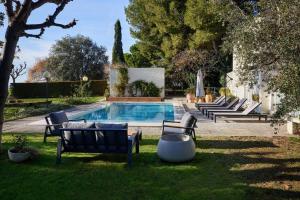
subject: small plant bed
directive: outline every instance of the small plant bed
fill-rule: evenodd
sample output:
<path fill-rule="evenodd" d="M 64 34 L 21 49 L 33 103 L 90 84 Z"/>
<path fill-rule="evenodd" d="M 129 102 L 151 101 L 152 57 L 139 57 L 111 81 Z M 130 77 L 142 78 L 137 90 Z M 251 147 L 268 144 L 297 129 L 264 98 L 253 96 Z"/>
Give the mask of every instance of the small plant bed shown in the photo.
<path fill-rule="evenodd" d="M 12 106 L 6 106 L 4 110 L 4 117 L 5 121 L 9 121 L 28 117 L 41 115 L 53 112 L 70 108 L 76 105 L 90 104 L 95 103 L 105 98 L 101 97 L 83 97 L 85 98 L 77 97 L 66 97 L 64 98 L 52 98 L 48 100 L 52 102 L 52 103 L 48 105 L 46 104 L 40 104 L 39 102 L 43 101 L 45 99 L 36 98 L 38 99 L 21 99 L 21 101 L 26 105 L 20 106 L 22 105 Z"/>
<path fill-rule="evenodd" d="M 113 102 L 162 102 L 163 100 L 163 98 L 159 97 L 108 97 L 107 100 Z"/>
<path fill-rule="evenodd" d="M 33 106 L 38 106 L 45 105 L 49 105 L 53 102 L 51 101 L 41 101 L 39 102 L 26 102 L 12 103 L 8 103 L 4 106 L 9 107 L 18 107 Z"/>
<path fill-rule="evenodd" d="M 0 156 L 0 185 L 2 189 L 0 193 L 2 200 L 11 199 L 17 199 L 28 200 L 37 198 L 42 199 L 91 199 L 174 199 L 215 199 L 222 200 L 283 199 L 299 199 L 300 188 L 299 177 L 300 159 L 300 140 L 280 137 L 267 138 L 257 137 L 206 137 L 197 139 L 196 158 L 191 162 L 179 164 L 171 164 L 160 161 L 156 153 L 159 136 L 147 136 L 142 139 L 140 150 L 140 155 L 133 157 L 134 161 L 132 167 L 128 168 L 126 162 L 126 156 L 118 155 L 92 154 L 66 154 L 60 165 L 55 165 L 57 138 L 50 138 L 46 144 L 42 143 L 42 134 L 32 135 L 27 136 L 29 145 L 39 150 L 39 156 L 35 159 L 24 164 L 16 164 L 9 161 L 5 150 Z M 12 148 L 11 134 L 4 134 L 4 149 Z M 77 191 L 80 185 L 80 192 Z"/>

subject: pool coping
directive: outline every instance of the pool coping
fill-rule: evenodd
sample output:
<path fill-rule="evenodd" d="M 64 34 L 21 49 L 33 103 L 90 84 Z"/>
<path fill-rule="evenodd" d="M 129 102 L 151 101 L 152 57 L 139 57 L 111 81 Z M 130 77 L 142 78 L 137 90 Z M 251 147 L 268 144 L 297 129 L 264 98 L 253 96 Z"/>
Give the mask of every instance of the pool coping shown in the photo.
<path fill-rule="evenodd" d="M 186 111 L 182 103 L 178 102 L 124 102 L 120 101 L 122 102 L 102 102 L 99 104 L 98 105 L 105 107 L 113 103 L 126 103 L 130 104 L 134 103 L 138 103 L 143 104 L 141 103 L 152 104 L 150 103 L 157 104 L 173 104 L 174 112 L 174 120 L 177 121 L 181 119 L 185 111 Z M 160 127 L 162 126 L 162 122 L 138 122 L 132 121 L 134 122 L 128 122 L 128 125 L 132 127 Z M 81 116 L 100 109 L 98 108 L 100 107 L 96 108 L 95 108 L 84 111 L 79 112 L 74 114 L 70 113 L 69 114 L 70 119 L 72 119 L 77 118 Z M 121 122 L 113 122 L 113 121 L 110 123 L 123 123 Z M 107 123 L 107 120 L 106 122 L 103 123 Z"/>

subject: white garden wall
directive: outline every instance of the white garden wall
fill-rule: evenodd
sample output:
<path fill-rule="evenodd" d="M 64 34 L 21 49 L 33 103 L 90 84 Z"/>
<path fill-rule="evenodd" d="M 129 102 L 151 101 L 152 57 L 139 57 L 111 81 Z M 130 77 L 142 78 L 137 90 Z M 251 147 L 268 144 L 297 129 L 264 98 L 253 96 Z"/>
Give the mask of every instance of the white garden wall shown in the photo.
<path fill-rule="evenodd" d="M 142 80 L 148 82 L 153 82 L 157 87 L 162 89 L 161 92 L 161 97 L 164 98 L 165 96 L 165 69 L 163 68 L 128 68 L 129 83 L 131 83 L 138 80 Z M 115 91 L 114 87 L 117 82 L 118 78 L 118 69 L 112 68 L 110 70 L 110 96 L 115 97 L 117 95 Z"/>

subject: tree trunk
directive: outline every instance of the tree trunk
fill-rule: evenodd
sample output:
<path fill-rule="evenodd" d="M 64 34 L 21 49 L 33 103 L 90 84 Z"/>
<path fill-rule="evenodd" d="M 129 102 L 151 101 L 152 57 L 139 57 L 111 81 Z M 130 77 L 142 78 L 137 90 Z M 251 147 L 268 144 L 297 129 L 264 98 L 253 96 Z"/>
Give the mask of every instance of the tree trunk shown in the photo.
<path fill-rule="evenodd" d="M 11 68 L 19 39 L 17 32 L 18 29 L 12 25 L 9 25 L 6 31 L 5 40 L 2 57 L 0 59 L 0 153 L 2 150 L 2 137 L 4 118 L 4 110 L 5 104 L 8 94 L 8 87 L 10 75 L 12 69 Z"/>

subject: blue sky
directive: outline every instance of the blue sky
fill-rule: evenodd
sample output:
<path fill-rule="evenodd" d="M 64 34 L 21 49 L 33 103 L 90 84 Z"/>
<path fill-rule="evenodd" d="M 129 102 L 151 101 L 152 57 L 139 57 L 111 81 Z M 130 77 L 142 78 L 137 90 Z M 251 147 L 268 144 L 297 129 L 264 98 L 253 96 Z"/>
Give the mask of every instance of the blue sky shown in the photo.
<path fill-rule="evenodd" d="M 58 40 L 67 35 L 73 36 L 79 34 L 87 36 L 91 38 L 99 45 L 101 45 L 107 48 L 107 54 L 110 58 L 114 40 L 114 25 L 117 19 L 120 19 L 122 26 L 123 46 L 124 52 L 128 52 L 130 47 L 135 41 L 130 35 L 129 26 L 127 22 L 124 9 L 128 4 L 130 0 L 75 0 L 68 4 L 63 12 L 57 17 L 57 22 L 63 23 L 67 23 L 74 18 L 79 19 L 77 26 L 71 29 L 66 30 L 54 27 L 48 28 L 42 38 L 43 39 L 25 38 L 21 38 L 19 45 L 21 48 L 20 59 L 15 61 L 16 64 L 26 62 L 30 68 L 37 58 L 42 58 L 47 56 L 52 45 Z M 50 13 L 51 15 L 56 6 L 49 4 L 32 13 L 29 23 L 39 23 L 44 21 Z M 22 82 L 26 80 L 28 74 L 26 74 L 17 80 L 17 82 Z M 0 35 L 2 41 L 3 39 L 5 26 L 0 28 Z M 3 4 L 0 10 L 3 11 Z"/>

